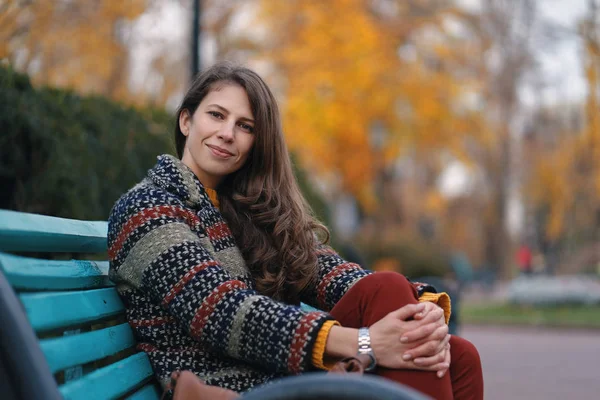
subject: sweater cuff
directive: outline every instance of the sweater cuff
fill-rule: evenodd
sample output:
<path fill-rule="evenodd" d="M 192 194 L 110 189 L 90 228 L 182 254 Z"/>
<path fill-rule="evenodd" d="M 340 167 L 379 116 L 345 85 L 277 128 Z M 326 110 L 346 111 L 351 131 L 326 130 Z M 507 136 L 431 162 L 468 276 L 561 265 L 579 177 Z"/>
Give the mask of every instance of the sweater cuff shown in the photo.
<path fill-rule="evenodd" d="M 328 336 L 330 331 L 332 327 L 336 325 L 340 326 L 339 322 L 333 320 L 329 320 L 324 323 L 319 331 L 316 341 L 313 348 L 312 355 L 312 363 L 314 367 L 325 370 L 330 370 L 336 362 L 324 362 L 325 350 Z"/>
<path fill-rule="evenodd" d="M 450 318 L 451 312 L 451 300 L 448 294 L 444 292 L 439 293 L 423 292 L 419 298 L 419 302 L 432 302 L 436 304 L 443 309 L 444 313 L 445 319 L 446 324 L 448 324 Z"/>

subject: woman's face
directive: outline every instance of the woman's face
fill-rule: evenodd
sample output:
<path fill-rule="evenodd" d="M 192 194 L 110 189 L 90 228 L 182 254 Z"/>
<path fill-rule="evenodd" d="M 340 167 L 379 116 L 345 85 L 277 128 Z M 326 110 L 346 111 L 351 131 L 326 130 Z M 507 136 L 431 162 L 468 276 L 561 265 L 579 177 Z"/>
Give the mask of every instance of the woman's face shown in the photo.
<path fill-rule="evenodd" d="M 193 115 L 185 111 L 180 114 L 179 122 L 181 131 L 187 138 L 181 162 L 189 166 L 205 187 L 215 188 L 224 177 L 240 169 L 246 162 L 255 140 L 254 129 L 254 119 L 246 91 L 239 85 L 232 83 L 225 83 L 221 85 L 217 84 L 217 88 L 209 92 L 200 103 Z"/>

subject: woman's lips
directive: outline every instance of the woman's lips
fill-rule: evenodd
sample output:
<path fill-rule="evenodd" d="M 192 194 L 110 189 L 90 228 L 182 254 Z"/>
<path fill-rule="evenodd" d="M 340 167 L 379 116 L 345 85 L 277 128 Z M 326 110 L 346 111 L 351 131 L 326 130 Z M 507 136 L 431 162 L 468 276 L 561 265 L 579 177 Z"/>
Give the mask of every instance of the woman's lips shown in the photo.
<path fill-rule="evenodd" d="M 220 158 L 226 159 L 232 157 L 233 155 L 232 153 L 228 151 L 217 146 L 209 145 L 207 145 L 211 151 L 214 155 Z"/>

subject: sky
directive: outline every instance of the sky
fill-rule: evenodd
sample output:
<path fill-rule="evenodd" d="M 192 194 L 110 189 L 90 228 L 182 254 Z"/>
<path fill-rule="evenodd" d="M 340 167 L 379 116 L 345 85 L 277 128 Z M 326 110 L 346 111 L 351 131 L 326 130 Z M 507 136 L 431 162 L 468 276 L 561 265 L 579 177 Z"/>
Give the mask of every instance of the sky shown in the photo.
<path fill-rule="evenodd" d="M 536 95 L 540 94 L 534 89 L 525 87 L 521 92 L 521 100 L 526 104 L 531 105 L 538 101 L 546 105 L 552 105 L 565 101 L 581 101 L 586 93 L 586 86 L 583 74 L 581 44 L 576 35 L 578 21 L 582 19 L 587 9 L 587 0 L 538 0 L 536 4 L 539 20 L 552 24 L 556 29 L 551 30 L 561 39 L 557 40 L 550 39 L 541 43 L 535 50 L 536 58 L 540 64 L 541 80 L 545 82 L 547 86 L 541 93 L 541 99 Z M 480 9 L 481 2 L 487 0 L 456 0 L 458 4 L 468 10 L 476 11 Z M 539 22 L 536 31 L 537 36 L 542 35 Z"/>
<path fill-rule="evenodd" d="M 587 93 L 582 61 L 583 49 L 576 35 L 577 21 L 584 17 L 587 7 L 587 0 L 541 0 L 539 10 L 544 18 L 558 26 L 566 28 L 566 32 L 573 32 L 570 34 L 566 33 L 563 38 L 549 51 L 540 50 L 537 55 L 541 64 L 543 77 L 552 82 L 552 86 L 544 91 L 544 100 L 549 104 L 555 104 L 565 100 L 572 101 L 581 101 Z"/>

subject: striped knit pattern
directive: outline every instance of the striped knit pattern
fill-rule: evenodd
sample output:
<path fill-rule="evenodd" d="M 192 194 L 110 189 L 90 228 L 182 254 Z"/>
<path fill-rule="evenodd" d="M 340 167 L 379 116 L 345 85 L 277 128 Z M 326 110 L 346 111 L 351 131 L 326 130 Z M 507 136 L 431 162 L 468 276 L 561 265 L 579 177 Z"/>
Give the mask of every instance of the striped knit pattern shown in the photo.
<path fill-rule="evenodd" d="M 156 165 L 144 180 L 120 198 L 112 210 L 109 220 L 108 242 L 110 265 L 110 277 L 114 281 L 127 309 L 127 316 L 140 344 L 139 348 L 148 354 L 158 379 L 163 383 L 167 382 L 171 372 L 177 369 L 193 371 L 207 383 L 241 392 L 283 375 L 300 373 L 310 369 L 313 346 L 322 325 L 332 318 L 325 312 L 306 312 L 293 305 L 288 305 L 259 294 L 228 226 L 219 211 L 211 203 L 202 185 L 189 168 L 172 156 L 160 156 Z M 345 262 L 330 249 L 323 247 L 318 250 L 319 278 L 316 284 L 305 291 L 303 301 L 323 310 L 330 310 L 357 280 L 368 274 L 357 265 Z"/>

